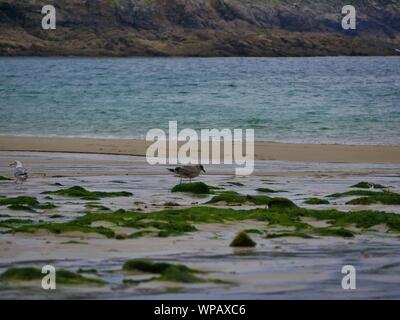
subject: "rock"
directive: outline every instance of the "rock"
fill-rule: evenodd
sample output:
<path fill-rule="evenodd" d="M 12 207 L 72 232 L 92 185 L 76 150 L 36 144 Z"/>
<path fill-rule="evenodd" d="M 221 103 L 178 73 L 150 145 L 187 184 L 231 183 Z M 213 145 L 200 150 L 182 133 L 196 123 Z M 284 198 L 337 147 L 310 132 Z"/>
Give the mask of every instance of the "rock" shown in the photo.
<path fill-rule="evenodd" d="M 41 5 L 34 0 L 19 1 L 9 0 L 0 0 L 0 56 L 47 55 L 124 56 L 299 56 L 326 55 L 397 55 L 396 48 L 400 48 L 400 3 L 367 0 L 363 2 L 362 13 L 357 16 L 357 31 L 345 31 L 341 29 L 341 4 L 327 0 L 316 1 L 306 0 L 301 2 L 301 6 L 282 0 L 275 1 L 237 0 L 96 0 L 86 1 L 70 0 L 49 1 L 45 4 L 54 4 L 56 8 L 57 30 L 42 30 L 41 25 Z"/>

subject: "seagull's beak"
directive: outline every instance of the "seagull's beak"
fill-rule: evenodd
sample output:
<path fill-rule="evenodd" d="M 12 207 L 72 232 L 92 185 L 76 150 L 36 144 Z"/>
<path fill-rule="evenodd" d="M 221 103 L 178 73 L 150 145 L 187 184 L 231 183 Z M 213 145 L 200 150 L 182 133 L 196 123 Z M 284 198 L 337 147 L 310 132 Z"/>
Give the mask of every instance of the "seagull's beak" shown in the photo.
<path fill-rule="evenodd" d="M 14 163 L 10 163 L 9 166 L 10 167 L 11 167 L 15 165 L 15 161 Z"/>

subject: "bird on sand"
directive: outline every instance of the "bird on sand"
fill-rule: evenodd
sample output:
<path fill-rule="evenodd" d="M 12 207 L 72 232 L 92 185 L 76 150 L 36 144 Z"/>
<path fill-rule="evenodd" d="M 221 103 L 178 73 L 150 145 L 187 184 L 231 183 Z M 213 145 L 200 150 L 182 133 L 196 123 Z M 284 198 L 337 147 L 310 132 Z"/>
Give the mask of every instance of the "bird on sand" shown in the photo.
<path fill-rule="evenodd" d="M 16 160 L 8 166 L 13 167 L 14 167 L 14 175 L 16 179 L 15 183 L 21 183 L 21 184 L 28 179 L 28 173 L 27 169 L 23 166 L 21 162 L 17 160 Z"/>
<path fill-rule="evenodd" d="M 182 183 L 182 179 L 186 178 L 191 180 L 192 179 L 199 176 L 201 172 L 201 171 L 206 172 L 203 166 L 203 165 L 198 164 L 200 165 L 183 166 L 174 168 L 175 169 L 166 169 L 173 173 L 177 176 L 180 177 L 180 183 Z"/>

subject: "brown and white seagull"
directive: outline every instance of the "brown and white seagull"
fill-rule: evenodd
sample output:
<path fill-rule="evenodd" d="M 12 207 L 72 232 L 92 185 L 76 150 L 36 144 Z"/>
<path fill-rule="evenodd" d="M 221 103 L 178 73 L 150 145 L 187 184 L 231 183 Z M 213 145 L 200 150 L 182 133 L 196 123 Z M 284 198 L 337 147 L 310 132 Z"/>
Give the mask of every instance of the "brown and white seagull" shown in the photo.
<path fill-rule="evenodd" d="M 190 166 L 183 166 L 177 167 L 174 169 L 166 169 L 173 173 L 177 176 L 180 177 L 180 183 L 182 183 L 182 179 L 186 178 L 191 180 L 192 179 L 200 175 L 201 171 L 206 172 L 203 166 L 204 165 L 194 165 Z"/>

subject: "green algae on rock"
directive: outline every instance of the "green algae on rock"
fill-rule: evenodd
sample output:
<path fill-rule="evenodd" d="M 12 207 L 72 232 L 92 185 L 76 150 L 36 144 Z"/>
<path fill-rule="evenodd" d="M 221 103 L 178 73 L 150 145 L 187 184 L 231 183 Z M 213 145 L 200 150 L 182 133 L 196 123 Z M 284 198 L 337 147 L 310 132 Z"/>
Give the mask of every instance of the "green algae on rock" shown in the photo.
<path fill-rule="evenodd" d="M 228 205 L 241 205 L 246 204 L 261 205 L 265 205 L 269 207 L 269 208 L 284 207 L 288 208 L 297 206 L 294 203 L 288 199 L 284 198 L 272 198 L 268 196 L 264 195 L 245 195 L 238 193 L 234 191 L 224 191 L 226 192 L 221 192 L 216 195 L 210 200 L 206 203 L 210 204 L 222 202 L 226 203 Z"/>
<path fill-rule="evenodd" d="M 313 228 L 312 233 L 323 236 L 337 236 L 341 237 L 348 238 L 354 237 L 354 233 L 347 229 L 343 228 Z"/>
<path fill-rule="evenodd" d="M 240 205 L 244 204 L 249 203 L 256 205 L 267 205 L 270 201 L 271 198 L 267 196 L 255 195 L 256 196 L 249 195 L 245 195 L 238 193 L 234 191 L 223 191 L 225 192 L 221 192 L 216 195 L 210 200 L 206 203 L 212 204 L 213 203 L 223 202 L 229 205 Z"/>
<path fill-rule="evenodd" d="M 198 270 L 192 269 L 184 265 L 179 265 L 161 262 L 154 262 L 150 260 L 144 259 L 132 259 L 134 260 L 129 260 L 124 263 L 123 268 L 124 271 L 138 271 L 152 273 L 162 273 L 166 271 L 169 267 L 174 267 L 183 271 L 188 272 L 199 272 Z"/>
<path fill-rule="evenodd" d="M 18 211 L 25 211 L 35 213 L 37 213 L 37 211 L 31 207 L 26 205 L 14 204 L 13 205 L 9 205 L 7 208 L 11 210 Z"/>
<path fill-rule="evenodd" d="M 328 195 L 329 198 L 337 198 L 355 196 L 372 196 L 378 193 L 382 193 L 379 191 L 361 190 L 352 190 L 350 191 L 336 193 Z"/>
<path fill-rule="evenodd" d="M 388 191 L 381 191 L 359 190 L 354 190 L 346 192 L 340 193 L 335 193 L 327 197 L 341 198 L 340 197 L 360 196 L 360 198 L 353 199 L 345 203 L 347 204 L 352 205 L 364 205 L 375 204 L 379 203 L 385 205 L 396 205 L 400 204 L 400 194 L 394 192 Z"/>
<path fill-rule="evenodd" d="M 371 189 L 369 188 L 378 189 L 383 189 L 386 187 L 380 184 L 372 183 L 363 181 L 351 186 L 351 188 L 356 188 Z"/>
<path fill-rule="evenodd" d="M 273 208 L 296 208 L 297 206 L 290 200 L 286 198 L 271 198 L 268 203 L 268 208 L 272 209 Z"/>
<path fill-rule="evenodd" d="M 16 197 L 6 198 L 1 198 L 0 201 L 0 206 L 11 205 L 23 205 L 32 206 L 39 205 L 39 201 L 34 197 L 26 196 L 20 196 Z"/>
<path fill-rule="evenodd" d="M 85 245 L 89 243 L 87 242 L 73 240 L 69 240 L 69 241 L 62 242 L 60 243 L 65 245 L 70 244 L 80 244 Z"/>
<path fill-rule="evenodd" d="M 2 176 L 0 176 L 0 181 L 12 181 L 12 179 Z"/>
<path fill-rule="evenodd" d="M 41 270 L 36 268 L 30 267 L 22 267 L 20 268 L 10 268 L 0 275 L 0 280 L 5 281 L 30 281 L 41 280 L 44 275 Z M 91 285 L 93 284 L 98 285 L 102 285 L 106 283 L 103 280 L 99 279 L 86 278 L 81 275 L 64 269 L 56 270 L 56 276 L 57 284 L 72 285 Z"/>
<path fill-rule="evenodd" d="M 367 205 L 373 204 L 394 205 L 399 205 L 400 203 L 400 194 L 395 193 L 391 192 L 379 192 L 374 195 L 353 199 L 347 202 L 346 203 L 346 204 L 353 205 Z"/>
<path fill-rule="evenodd" d="M 244 186 L 244 184 L 240 182 L 237 182 L 233 181 L 231 182 L 227 182 L 228 185 L 236 186 L 240 186 L 238 187 L 243 186 Z"/>
<path fill-rule="evenodd" d="M 198 270 L 192 269 L 184 265 L 166 263 L 154 262 L 150 260 L 140 259 L 136 259 L 132 260 L 128 260 L 123 266 L 123 270 L 129 272 L 136 271 L 155 274 L 159 274 L 161 276 L 150 279 L 152 280 L 169 281 L 186 283 L 190 283 L 203 282 L 207 280 L 202 279 L 194 275 L 196 273 L 203 273 Z"/>
<path fill-rule="evenodd" d="M 0 280 L 11 280 L 28 281 L 40 279 L 42 279 L 44 275 L 41 272 L 41 270 L 34 268 L 30 267 L 26 267 L 24 268 L 10 268 L 0 275 Z"/>
<path fill-rule="evenodd" d="M 248 234 L 250 233 L 262 235 L 264 233 L 258 229 L 246 229 L 242 231 L 246 232 Z"/>
<path fill-rule="evenodd" d="M 62 218 L 65 216 L 58 214 L 52 214 L 54 215 L 50 215 L 49 218 L 52 219 Z"/>
<path fill-rule="evenodd" d="M 21 226 L 13 228 L 9 233 L 19 233 L 17 232 L 26 233 L 34 233 L 40 230 L 46 230 L 51 233 L 58 234 L 69 232 L 95 233 L 103 235 L 109 238 L 114 238 L 115 234 L 113 230 L 103 227 L 94 227 L 82 225 L 71 222 L 67 222 L 65 223 L 42 223 L 26 225 Z"/>
<path fill-rule="evenodd" d="M 313 237 L 306 233 L 297 231 L 288 231 L 288 232 L 270 233 L 269 232 L 266 236 L 267 239 L 281 238 L 286 237 L 297 237 L 307 239 L 312 239 Z"/>
<path fill-rule="evenodd" d="M 257 188 L 256 191 L 264 193 L 277 193 L 286 192 L 288 191 L 282 190 L 275 190 L 268 188 Z"/>
<path fill-rule="evenodd" d="M 142 238 L 140 237 L 148 236 L 152 236 L 156 237 L 158 234 L 158 232 L 157 231 L 149 230 L 142 230 L 135 232 L 129 235 L 128 238 L 133 239 Z"/>
<path fill-rule="evenodd" d="M 330 202 L 328 200 L 319 198 L 309 198 L 305 199 L 304 203 L 306 204 L 313 205 L 323 205 L 330 204 Z"/>
<path fill-rule="evenodd" d="M 251 238 L 246 232 L 242 231 L 241 232 L 237 234 L 230 244 L 231 247 L 254 247 L 256 246 L 256 242 L 254 242 Z"/>
<path fill-rule="evenodd" d="M 185 283 L 198 283 L 205 282 L 208 280 L 200 278 L 196 276 L 191 272 L 186 271 L 182 270 L 181 269 L 174 266 L 173 266 L 169 268 L 164 272 L 157 278 L 154 280 L 167 281 Z"/>
<path fill-rule="evenodd" d="M 38 198 L 27 196 L 18 196 L 20 197 L 2 198 L 0 200 L 0 206 L 4 206 L 7 205 L 10 210 L 20 211 L 37 212 L 36 209 L 45 210 L 56 208 L 57 206 L 52 203 L 47 202 L 45 203 L 41 203 L 36 199 Z"/>
<path fill-rule="evenodd" d="M 181 192 L 197 194 L 210 194 L 212 188 L 206 184 L 202 182 L 196 182 L 194 183 L 182 183 L 177 185 L 172 188 L 171 192 Z"/>
<path fill-rule="evenodd" d="M 91 209 L 96 209 L 98 211 L 111 211 L 111 209 L 103 205 L 96 203 L 86 203 L 85 207 L 90 210 Z"/>
<path fill-rule="evenodd" d="M 85 189 L 85 188 L 78 186 L 74 186 L 67 189 L 63 189 L 55 191 L 48 191 L 42 192 L 42 194 L 59 195 L 59 196 L 79 198 L 85 200 L 99 200 L 100 198 L 119 197 L 128 197 L 133 195 L 132 193 L 124 191 L 114 192 L 91 191 Z"/>
<path fill-rule="evenodd" d="M 22 219 L 10 218 L 12 219 L 0 220 L 0 228 L 11 229 L 11 230 L 17 227 L 25 224 L 29 224 L 33 223 L 33 220 L 29 219 Z"/>
<path fill-rule="evenodd" d="M 40 203 L 35 197 L 22 196 L 18 196 L 20 197 L 8 198 L 1 198 L 0 201 L 0 206 L 7 206 L 8 209 L 18 211 L 24 211 L 33 212 L 33 213 L 37 212 L 36 209 L 44 210 L 53 209 L 57 207 L 55 204 L 48 202 L 44 203 Z"/>
<path fill-rule="evenodd" d="M 162 205 L 165 207 L 176 207 L 180 206 L 180 204 L 173 202 L 169 201 L 171 202 L 166 202 Z"/>
<path fill-rule="evenodd" d="M 136 238 L 142 236 L 177 236 L 196 231 L 195 224 L 212 223 L 222 223 L 249 220 L 264 221 L 271 226 L 295 227 L 295 231 L 308 232 L 324 235 L 328 233 L 346 236 L 347 232 L 318 230 L 302 220 L 305 217 L 326 221 L 333 228 L 343 228 L 350 225 L 354 225 L 358 228 L 367 229 L 380 224 L 385 224 L 389 231 L 400 232 L 400 215 L 377 211 L 364 211 L 344 212 L 332 209 L 317 210 L 294 207 L 277 206 L 269 208 L 261 208 L 242 210 L 231 208 L 224 208 L 201 206 L 187 208 L 165 209 L 160 211 L 146 212 L 119 210 L 112 212 L 94 212 L 78 217 L 71 221 L 62 223 L 45 223 L 20 225 L 10 225 L 11 230 L 6 232 L 34 232 L 40 229 L 46 229 L 53 233 L 59 234 L 67 231 L 94 232 L 102 234 L 109 238 L 114 238 L 115 234 L 112 228 L 96 227 L 91 226 L 95 222 L 109 222 L 118 227 L 125 227 L 139 229 L 128 238 Z"/>
<path fill-rule="evenodd" d="M 97 274 L 98 272 L 97 270 L 93 268 L 89 269 L 79 268 L 77 271 L 77 273 L 84 273 L 93 274 Z"/>
<path fill-rule="evenodd" d="M 354 237 L 354 233 L 349 230 L 342 228 L 315 228 L 311 226 L 303 231 L 296 230 L 294 231 L 286 231 L 274 233 L 268 233 L 266 236 L 267 239 L 277 238 L 290 237 L 297 237 L 306 239 L 310 239 L 315 238 L 311 235 L 328 236 L 340 237 L 349 238 Z"/>

